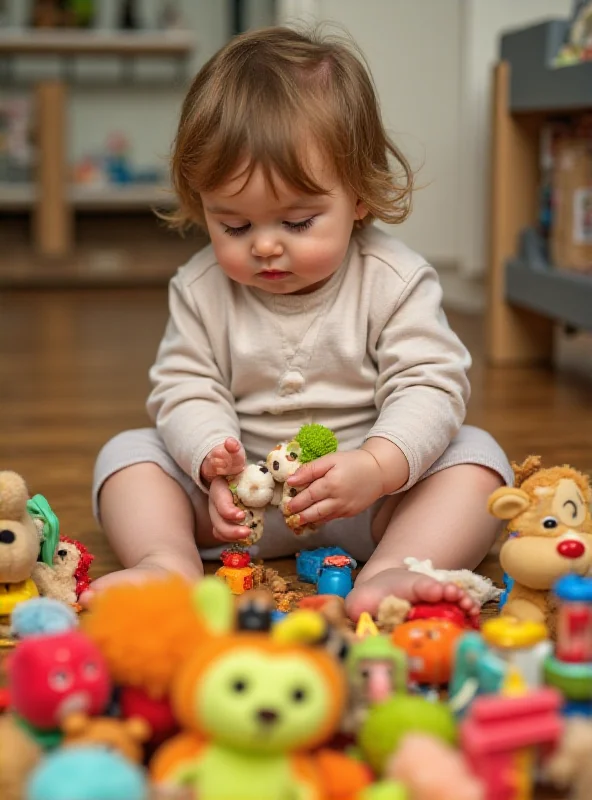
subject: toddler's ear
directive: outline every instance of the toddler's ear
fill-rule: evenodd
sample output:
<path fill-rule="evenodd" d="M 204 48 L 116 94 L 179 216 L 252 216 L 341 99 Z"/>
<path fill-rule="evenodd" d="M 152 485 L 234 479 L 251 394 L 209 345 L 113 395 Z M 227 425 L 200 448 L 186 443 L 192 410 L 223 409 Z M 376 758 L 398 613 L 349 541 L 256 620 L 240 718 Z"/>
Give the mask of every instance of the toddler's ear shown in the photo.
<path fill-rule="evenodd" d="M 362 201 L 358 199 L 356 203 L 355 212 L 355 218 L 358 220 L 362 220 L 367 216 L 369 212 L 365 205 Z"/>

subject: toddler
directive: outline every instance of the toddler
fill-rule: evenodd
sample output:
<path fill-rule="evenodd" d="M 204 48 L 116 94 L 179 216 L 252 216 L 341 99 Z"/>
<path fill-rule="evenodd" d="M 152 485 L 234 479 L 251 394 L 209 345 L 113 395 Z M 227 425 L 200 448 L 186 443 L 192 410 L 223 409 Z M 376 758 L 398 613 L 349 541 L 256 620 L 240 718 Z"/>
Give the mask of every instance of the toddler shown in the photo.
<path fill-rule="evenodd" d="M 474 614 L 473 603 L 457 588 L 402 569 L 404 557 L 430 558 L 438 568 L 474 568 L 490 549 L 498 523 L 485 511 L 488 495 L 513 476 L 505 455 L 488 433 L 463 425 L 469 393 L 469 354 L 445 321 L 437 273 L 422 257 L 373 225 L 374 220 L 401 222 L 409 211 L 412 182 L 410 167 L 385 132 L 371 78 L 361 60 L 344 44 L 274 27 L 235 37 L 199 71 L 184 101 L 172 156 L 172 177 L 180 204 L 171 221 L 178 227 L 203 225 L 212 241 L 170 281 L 170 318 L 150 374 L 152 389 L 146 406 L 155 427 L 121 433 L 103 447 L 95 467 L 94 506 L 108 539 L 126 569 L 97 581 L 97 588 L 124 577 L 134 579 L 156 571 L 174 571 L 195 580 L 202 572 L 200 553 L 212 556 L 211 547 L 245 538 L 244 514 L 235 507 L 224 476 L 240 473 L 247 460 L 261 461 L 278 442 L 291 439 L 304 423 L 319 422 L 331 428 L 339 438 L 339 451 L 302 467 L 289 481 L 295 487 L 307 487 L 290 502 L 302 525 L 316 523 L 320 530 L 303 541 L 288 530 L 278 509 L 269 511 L 257 555 L 266 558 L 290 555 L 303 547 L 339 545 L 365 564 L 346 603 L 354 620 L 364 609 L 374 613 L 382 597 L 393 593 L 414 601 L 454 600 Z"/>

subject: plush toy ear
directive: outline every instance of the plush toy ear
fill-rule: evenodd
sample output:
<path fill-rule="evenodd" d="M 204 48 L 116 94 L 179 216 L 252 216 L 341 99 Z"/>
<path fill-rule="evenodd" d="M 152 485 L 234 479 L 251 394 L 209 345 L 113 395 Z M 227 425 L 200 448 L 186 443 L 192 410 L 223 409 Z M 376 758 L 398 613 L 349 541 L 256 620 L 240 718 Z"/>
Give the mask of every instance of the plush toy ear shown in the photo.
<path fill-rule="evenodd" d="M 200 617 L 213 634 L 223 635 L 232 631 L 234 624 L 234 601 L 232 593 L 225 582 L 213 576 L 205 576 L 196 586 L 193 592 L 193 603 Z"/>
<path fill-rule="evenodd" d="M 82 734 L 87 729 L 89 722 L 87 715 L 82 712 L 71 712 L 63 721 L 61 727 L 65 735 L 70 736 L 76 736 Z"/>
<path fill-rule="evenodd" d="M 145 742 L 150 738 L 152 731 L 150 726 L 146 720 L 140 717 L 130 717 L 124 724 L 126 730 L 131 737 L 133 739 L 137 742 Z"/>
<path fill-rule="evenodd" d="M 531 503 L 531 499 L 523 490 L 510 487 L 504 487 L 495 491 L 490 497 L 488 501 L 488 511 L 497 518 L 505 520 L 510 520 L 518 515 L 528 508 Z"/>

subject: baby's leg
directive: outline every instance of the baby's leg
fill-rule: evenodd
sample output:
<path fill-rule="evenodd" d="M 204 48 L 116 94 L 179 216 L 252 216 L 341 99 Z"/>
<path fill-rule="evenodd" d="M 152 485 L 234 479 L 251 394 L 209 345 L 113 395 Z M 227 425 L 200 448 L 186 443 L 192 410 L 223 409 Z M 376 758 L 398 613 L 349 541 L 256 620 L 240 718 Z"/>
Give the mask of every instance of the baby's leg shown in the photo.
<path fill-rule="evenodd" d="M 192 504 L 184 489 L 158 466 L 152 463 L 140 463 L 119 471 L 108 479 L 102 488 L 99 500 L 100 515 L 104 533 L 125 570 L 97 579 L 96 588 L 101 588 L 115 581 L 145 577 L 147 572 L 175 572 L 193 580 L 204 573 L 195 540 L 195 518 Z"/>
<path fill-rule="evenodd" d="M 194 580 L 204 573 L 196 542 L 205 547 L 214 545 L 207 509 L 207 498 L 203 495 L 203 503 L 193 505 L 188 492 L 201 493 L 172 461 L 155 431 L 144 429 L 121 434 L 106 445 L 98 458 L 95 474 L 96 511 L 105 534 L 124 569 L 98 579 L 93 585 L 96 590 L 122 580 L 140 580 L 151 574 L 173 572 Z M 132 458 L 139 458 L 137 463 L 129 463 Z"/>
<path fill-rule="evenodd" d="M 488 552 L 499 530 L 500 522 L 487 513 L 487 499 L 492 492 L 505 482 L 499 474 L 487 468 L 471 464 L 463 464 L 438 471 L 415 485 L 402 497 L 395 496 L 386 501 L 387 520 L 379 513 L 375 521 L 374 538 L 378 543 L 375 551 L 357 578 L 355 586 L 346 601 L 348 612 L 355 620 L 364 609 L 374 614 L 384 596 L 394 594 L 414 602 L 438 602 L 444 600 L 458 602 L 469 612 L 476 612 L 473 602 L 455 585 L 438 583 L 434 579 L 410 572 L 402 567 L 404 558 L 411 556 L 421 559 L 431 559 L 435 568 L 450 569 L 475 568 Z M 388 514 L 390 500 L 393 514 Z"/>

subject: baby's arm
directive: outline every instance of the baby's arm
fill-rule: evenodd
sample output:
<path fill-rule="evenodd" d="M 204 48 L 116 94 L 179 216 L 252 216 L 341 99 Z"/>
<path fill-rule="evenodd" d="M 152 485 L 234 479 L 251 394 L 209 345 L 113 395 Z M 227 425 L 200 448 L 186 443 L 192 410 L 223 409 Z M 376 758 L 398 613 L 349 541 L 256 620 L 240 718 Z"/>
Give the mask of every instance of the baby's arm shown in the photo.
<path fill-rule="evenodd" d="M 166 331 L 160 346 L 156 362 L 150 372 L 153 389 L 147 403 L 147 408 L 169 452 L 177 462 L 209 496 L 209 510 L 214 536 L 223 541 L 234 541 L 245 537 L 249 531 L 240 525 L 246 515 L 236 507 L 224 476 L 239 473 L 245 465 L 245 453 L 240 441 L 240 430 L 233 397 L 222 370 L 216 360 L 206 327 L 203 323 L 199 309 L 183 283 L 183 277 L 179 274 L 170 282 L 169 299 L 170 315 Z"/>
<path fill-rule="evenodd" d="M 325 522 L 335 518 L 353 516 L 367 508 L 380 497 L 411 487 L 444 451 L 462 425 L 469 393 L 469 385 L 466 372 L 470 364 L 469 354 L 458 338 L 449 328 L 441 308 L 441 289 L 435 270 L 424 264 L 414 274 L 399 297 L 390 306 L 383 301 L 388 297 L 388 287 L 383 287 L 382 297 L 375 304 L 383 308 L 382 317 L 372 320 L 374 330 L 369 349 L 378 366 L 375 401 L 380 415 L 359 450 L 335 453 L 306 464 L 287 480 L 295 487 L 311 484 L 290 502 L 290 512 L 298 514 L 300 525 Z"/>
<path fill-rule="evenodd" d="M 470 390 L 467 374 L 471 361 L 468 351 L 450 328 L 441 307 L 442 290 L 435 270 L 426 263 L 415 272 L 394 307 L 385 309 L 384 320 L 379 321 L 371 350 L 378 367 L 375 402 L 379 411 L 378 419 L 367 435 L 364 447 L 387 459 L 388 450 L 376 440 L 385 439 L 405 456 L 409 472 L 406 480 L 396 471 L 388 493 L 410 488 L 442 454 L 459 431 L 465 417 Z M 400 460 L 398 454 L 393 450 L 395 462 Z"/>
<path fill-rule="evenodd" d="M 169 291 L 169 322 L 159 348 L 156 362 L 149 373 L 153 388 L 147 403 L 147 408 L 169 452 L 180 466 L 207 492 L 209 480 L 219 473 L 209 470 L 210 478 L 203 474 L 202 465 L 207 455 L 230 438 L 240 441 L 240 428 L 228 379 L 217 362 L 208 334 L 195 300 L 184 285 L 182 273 L 171 279 Z"/>

